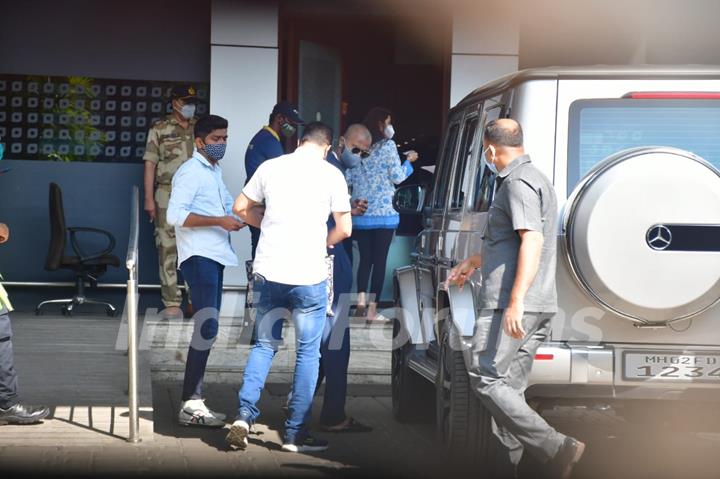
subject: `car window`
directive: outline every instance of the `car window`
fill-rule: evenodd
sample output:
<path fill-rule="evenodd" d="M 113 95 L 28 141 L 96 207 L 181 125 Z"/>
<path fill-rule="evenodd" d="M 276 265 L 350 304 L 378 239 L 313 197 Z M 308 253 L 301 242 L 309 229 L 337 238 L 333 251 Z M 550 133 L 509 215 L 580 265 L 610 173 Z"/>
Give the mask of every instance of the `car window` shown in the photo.
<path fill-rule="evenodd" d="M 449 183 L 449 175 L 452 167 L 459 129 L 459 122 L 451 125 L 448 131 L 442 156 L 439 167 L 436 171 L 436 183 L 433 204 L 433 209 L 444 209 Z"/>
<path fill-rule="evenodd" d="M 475 181 L 475 192 L 473 201 L 472 210 L 476 212 L 487 212 L 492 202 L 494 193 L 495 179 L 496 175 L 492 173 L 490 169 L 486 167 L 482 167 L 482 172 L 479 168 Z"/>
<path fill-rule="evenodd" d="M 472 156 L 474 149 L 478 123 L 478 115 L 466 119 L 462 134 L 459 152 L 457 156 L 457 165 L 454 172 L 453 179 L 453 187 L 451 195 L 450 209 L 458 209 L 463 207 L 469 191 L 471 180 L 465 174 L 472 170 Z"/>
<path fill-rule="evenodd" d="M 493 199 L 496 175 L 488 168 L 482 151 L 479 152 L 480 156 L 476 170 L 473 200 L 471 210 L 477 212 L 485 212 L 489 209 Z M 483 112 L 482 119 L 482 130 L 486 125 L 490 121 L 500 118 L 504 109 L 503 105 L 499 103 L 499 97 L 493 101 L 489 101 Z"/>
<path fill-rule="evenodd" d="M 643 146 L 666 146 L 679 148 L 694 153 L 720 169 L 720 101 L 709 99 L 614 99 L 578 100 L 570 106 L 570 116 L 568 152 L 568 195 L 593 166 L 609 156 L 627 148 Z"/>

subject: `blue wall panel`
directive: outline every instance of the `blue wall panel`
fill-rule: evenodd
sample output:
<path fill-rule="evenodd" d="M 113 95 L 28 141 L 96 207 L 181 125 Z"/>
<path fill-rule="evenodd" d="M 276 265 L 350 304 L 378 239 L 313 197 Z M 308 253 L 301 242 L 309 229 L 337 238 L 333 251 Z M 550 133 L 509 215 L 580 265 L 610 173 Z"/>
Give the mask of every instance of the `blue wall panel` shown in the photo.
<path fill-rule="evenodd" d="M 63 163 L 48 161 L 23 161 L 3 160 L 0 164 L 2 168 L 13 168 L 10 172 L 0 176 L 0 221 L 9 225 L 11 234 L 10 241 L 0 247 L 0 271 L 7 281 L 35 281 L 40 282 L 73 281 L 73 273 L 66 270 L 50 272 L 43 270 L 49 242 L 49 214 L 48 199 L 50 182 L 56 182 L 62 189 L 67 226 L 90 226 L 108 230 L 115 236 L 117 243 L 114 253 L 121 259 L 121 268 L 110 268 L 106 274 L 100 278 L 100 282 L 123 283 L 127 281 L 127 271 L 124 266 L 129 234 L 131 189 L 133 185 L 141 186 L 143 164 L 83 163 Z M 145 213 L 141 210 L 139 274 L 140 283 L 158 284 L 158 265 L 152 227 Z M 25 293 L 15 298 L 22 303 L 39 299 L 60 296 L 57 291 L 51 292 L 46 289 L 34 289 L 29 300 Z M 90 242 L 86 244 L 102 247 L 102 241 Z M 105 291 L 93 295 L 104 296 Z M 18 304 L 24 310 L 25 304 Z"/>

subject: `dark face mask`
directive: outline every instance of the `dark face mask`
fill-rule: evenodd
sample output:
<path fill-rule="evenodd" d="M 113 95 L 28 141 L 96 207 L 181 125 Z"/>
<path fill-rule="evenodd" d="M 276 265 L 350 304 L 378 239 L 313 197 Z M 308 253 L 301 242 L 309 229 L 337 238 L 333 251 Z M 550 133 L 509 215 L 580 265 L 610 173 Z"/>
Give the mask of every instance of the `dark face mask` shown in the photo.
<path fill-rule="evenodd" d="M 227 143 L 220 143 L 218 144 L 206 144 L 203 149 L 207 155 L 212 159 L 216 161 L 220 161 L 224 157 L 226 149 Z"/>

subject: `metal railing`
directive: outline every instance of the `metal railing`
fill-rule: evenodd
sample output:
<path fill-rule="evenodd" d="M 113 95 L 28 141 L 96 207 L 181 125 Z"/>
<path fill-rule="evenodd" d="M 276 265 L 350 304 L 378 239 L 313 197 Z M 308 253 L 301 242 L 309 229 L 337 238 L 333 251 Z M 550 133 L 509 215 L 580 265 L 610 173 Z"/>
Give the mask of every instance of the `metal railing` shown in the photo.
<path fill-rule="evenodd" d="M 71 287 L 76 287 L 76 282 L 48 282 L 26 281 L 13 282 L 9 281 L 4 281 L 2 286 L 9 287 L 41 287 L 48 288 Z M 127 289 L 127 283 L 98 283 L 96 287 L 100 289 Z M 222 292 L 244 292 L 247 290 L 247 286 L 241 286 L 223 285 Z M 153 290 L 157 290 L 161 289 L 161 285 L 157 284 L 138 284 L 138 289 L 141 290 L 146 289 Z M 185 290 L 187 289 L 185 285 L 180 284 L 176 287 L 181 290 Z M 90 287 L 90 284 L 86 282 L 86 286 Z"/>
<path fill-rule="evenodd" d="M 138 356 L 137 333 L 138 301 L 138 254 L 139 232 L 139 190 L 138 186 L 133 186 L 131 201 L 130 224 L 130 230 L 126 261 L 128 272 L 126 308 L 128 325 L 128 396 L 129 418 L 129 435 L 127 441 L 133 443 L 137 443 L 141 441 L 139 433 L 138 396 Z"/>

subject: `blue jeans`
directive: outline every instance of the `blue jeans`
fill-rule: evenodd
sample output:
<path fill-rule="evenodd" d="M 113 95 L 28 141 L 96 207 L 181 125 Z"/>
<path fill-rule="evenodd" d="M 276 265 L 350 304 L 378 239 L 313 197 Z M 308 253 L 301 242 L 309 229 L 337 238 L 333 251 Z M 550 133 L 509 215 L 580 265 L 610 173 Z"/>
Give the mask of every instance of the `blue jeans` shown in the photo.
<path fill-rule="evenodd" d="M 218 320 L 221 304 L 224 266 L 213 260 L 200 256 L 191 256 L 180 265 L 180 269 L 192 292 L 194 311 L 194 329 L 187 357 L 182 396 L 183 401 L 203 398 L 203 379 L 211 347 L 216 339 L 218 331 Z"/>
<path fill-rule="evenodd" d="M 296 361 L 292 388 L 294 392 L 289 405 L 289 418 L 285 423 L 285 443 L 303 439 L 307 434 L 307 424 L 310 418 L 313 395 L 317 383 L 320 353 L 320 342 L 325 321 L 327 302 L 326 281 L 313 285 L 289 285 L 269 281 L 257 273 L 254 280 L 254 303 L 256 310 L 257 341 L 251 350 L 243 375 L 243 383 L 238 395 L 239 403 L 238 418 L 252 424 L 259 417 L 260 412 L 256 405 L 259 399 L 272 363 L 282 337 L 283 319 L 290 314 L 295 325 L 296 345 Z"/>
<path fill-rule="evenodd" d="M 347 391 L 347 372 L 350 354 L 350 329 L 349 312 L 350 306 L 347 294 L 351 292 L 352 282 L 352 266 L 350 258 L 342 245 L 336 245 L 334 249 L 333 281 L 334 301 L 332 307 L 333 315 L 326 316 L 320 347 L 321 355 L 316 394 L 324 379 L 325 383 L 325 389 L 322 408 L 319 420 L 320 424 L 326 426 L 336 426 L 346 420 L 345 408 Z M 292 389 L 288 395 L 288 405 L 293 395 Z"/>

